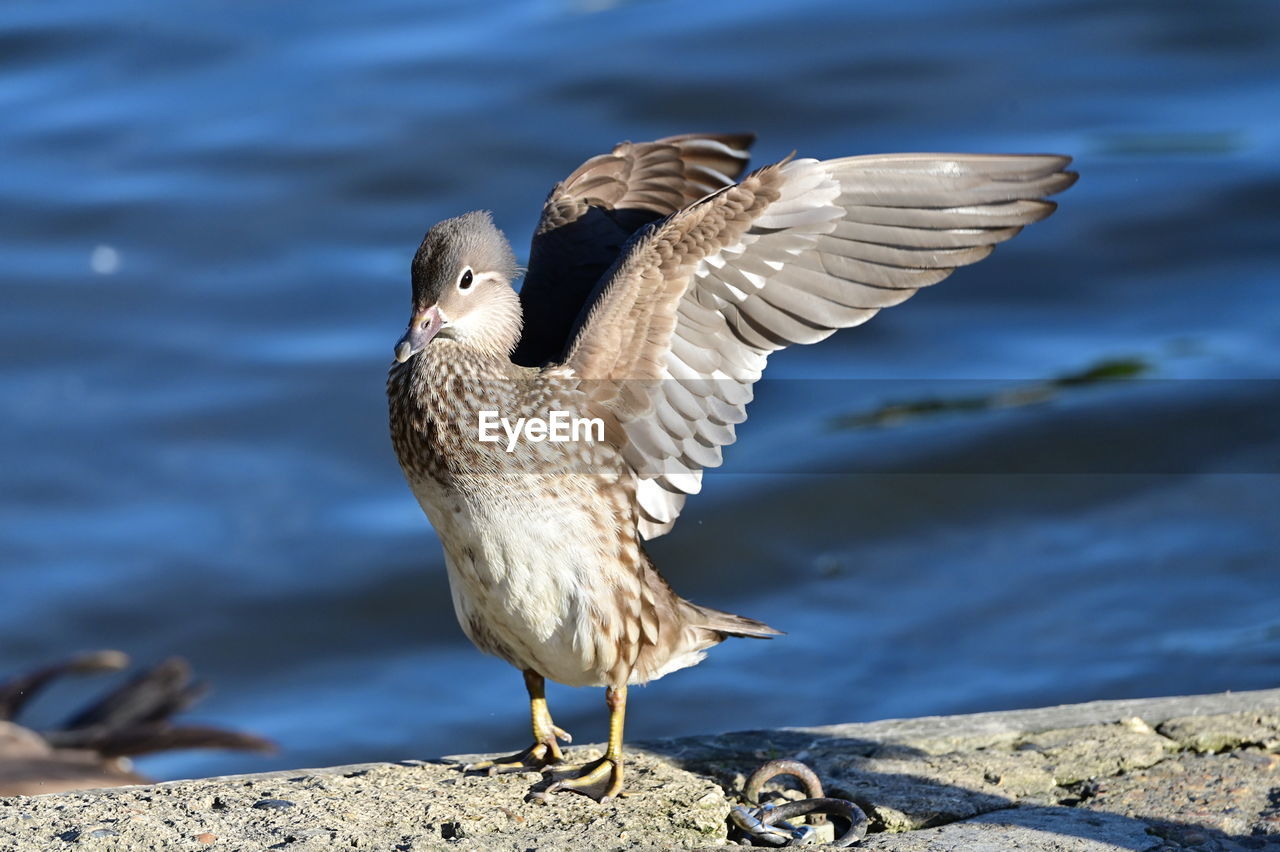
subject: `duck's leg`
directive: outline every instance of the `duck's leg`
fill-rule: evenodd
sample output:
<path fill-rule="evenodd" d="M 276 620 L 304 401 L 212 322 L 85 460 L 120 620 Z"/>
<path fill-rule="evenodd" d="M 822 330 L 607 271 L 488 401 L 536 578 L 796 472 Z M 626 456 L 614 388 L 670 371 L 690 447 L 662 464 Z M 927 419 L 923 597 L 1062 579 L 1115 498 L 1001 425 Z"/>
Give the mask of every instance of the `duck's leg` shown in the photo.
<path fill-rule="evenodd" d="M 553 783 L 546 789 L 546 793 L 569 791 L 581 793 L 601 802 L 614 798 L 621 792 L 623 785 L 623 771 L 622 748 L 627 690 L 626 684 L 619 687 L 608 687 L 606 693 L 606 701 L 610 711 L 609 739 L 605 757 L 587 764 L 576 774 Z"/>
<path fill-rule="evenodd" d="M 544 677 L 531 670 L 525 670 L 523 674 L 530 699 L 531 718 L 534 741 L 530 747 L 510 756 L 466 765 L 464 771 L 484 770 L 490 775 L 511 771 L 541 770 L 545 767 L 562 762 L 564 758 L 557 741 L 572 742 L 571 735 L 554 725 L 546 703 Z"/>

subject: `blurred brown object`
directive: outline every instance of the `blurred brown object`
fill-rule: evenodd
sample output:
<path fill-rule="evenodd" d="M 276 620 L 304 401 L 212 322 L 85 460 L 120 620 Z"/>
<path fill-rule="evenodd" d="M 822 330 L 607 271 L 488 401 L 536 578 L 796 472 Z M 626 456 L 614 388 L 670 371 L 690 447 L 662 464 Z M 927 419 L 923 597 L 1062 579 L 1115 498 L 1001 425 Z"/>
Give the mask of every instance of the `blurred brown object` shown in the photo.
<path fill-rule="evenodd" d="M 84 708 L 56 729 L 38 732 L 13 722 L 30 699 L 51 682 L 65 675 L 118 671 L 130 664 L 127 656 L 119 651 L 98 651 L 77 656 L 0 682 L 0 796 L 47 794 L 79 789 L 148 783 L 148 779 L 132 771 L 129 756 L 187 748 L 211 748 L 273 752 L 275 744 L 254 735 L 207 726 L 173 724 L 172 718 L 200 700 L 208 692 L 204 684 L 194 680 L 190 665 L 182 658 L 172 657 L 143 672 Z"/>

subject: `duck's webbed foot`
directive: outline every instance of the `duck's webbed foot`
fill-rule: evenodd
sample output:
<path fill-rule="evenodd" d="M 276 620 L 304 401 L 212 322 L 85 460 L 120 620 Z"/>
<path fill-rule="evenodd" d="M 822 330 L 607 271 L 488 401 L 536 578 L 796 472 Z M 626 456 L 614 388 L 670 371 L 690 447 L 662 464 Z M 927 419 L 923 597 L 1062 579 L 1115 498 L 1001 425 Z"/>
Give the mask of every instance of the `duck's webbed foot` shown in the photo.
<path fill-rule="evenodd" d="M 544 800 L 551 794 L 565 791 L 581 793 L 599 802 L 604 802 L 617 796 L 622 792 L 624 778 L 622 750 L 627 688 L 623 685 L 607 688 L 606 699 L 610 712 L 610 734 L 607 749 L 604 757 L 586 764 L 577 772 L 551 784 L 538 796 Z"/>
<path fill-rule="evenodd" d="M 558 741 L 571 742 L 572 736 L 553 724 L 547 737 L 540 738 L 527 748 L 510 756 L 464 765 L 463 770 L 467 772 L 476 771 L 485 771 L 489 776 L 507 772 L 540 771 L 546 767 L 562 763 L 564 759 Z"/>
<path fill-rule="evenodd" d="M 585 765 L 577 773 L 556 781 L 546 788 L 544 795 L 565 791 L 581 793 L 599 802 L 604 802 L 614 798 L 622 791 L 624 779 L 622 756 L 606 756 Z"/>
<path fill-rule="evenodd" d="M 534 742 L 528 748 L 506 757 L 469 764 L 463 767 L 464 772 L 483 771 L 490 775 L 506 772 L 539 771 L 549 766 L 562 763 L 564 758 L 558 742 L 572 743 L 572 736 L 554 724 L 546 704 L 543 677 L 534 672 L 524 671 L 525 680 L 529 695 Z"/>

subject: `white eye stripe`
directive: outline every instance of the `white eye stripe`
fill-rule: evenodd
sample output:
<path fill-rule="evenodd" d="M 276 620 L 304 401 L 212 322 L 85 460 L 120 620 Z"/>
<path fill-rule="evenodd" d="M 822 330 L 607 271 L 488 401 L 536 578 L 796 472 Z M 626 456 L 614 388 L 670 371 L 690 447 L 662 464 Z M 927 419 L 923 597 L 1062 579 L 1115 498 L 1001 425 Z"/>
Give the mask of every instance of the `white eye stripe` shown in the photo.
<path fill-rule="evenodd" d="M 457 285 L 459 290 L 466 290 L 470 288 L 474 281 L 474 275 L 471 267 L 466 267 L 460 276 Z"/>

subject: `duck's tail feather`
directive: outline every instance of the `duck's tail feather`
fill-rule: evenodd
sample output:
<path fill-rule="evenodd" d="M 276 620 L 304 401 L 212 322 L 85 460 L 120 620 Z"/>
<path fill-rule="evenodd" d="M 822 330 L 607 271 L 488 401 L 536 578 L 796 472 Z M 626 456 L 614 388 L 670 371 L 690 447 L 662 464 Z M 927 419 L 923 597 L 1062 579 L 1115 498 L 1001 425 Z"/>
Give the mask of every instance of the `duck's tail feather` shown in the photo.
<path fill-rule="evenodd" d="M 697 623 L 702 627 L 721 634 L 721 638 L 736 637 L 768 639 L 785 633 L 760 621 L 742 616 L 706 607 L 691 604 L 697 613 Z"/>

